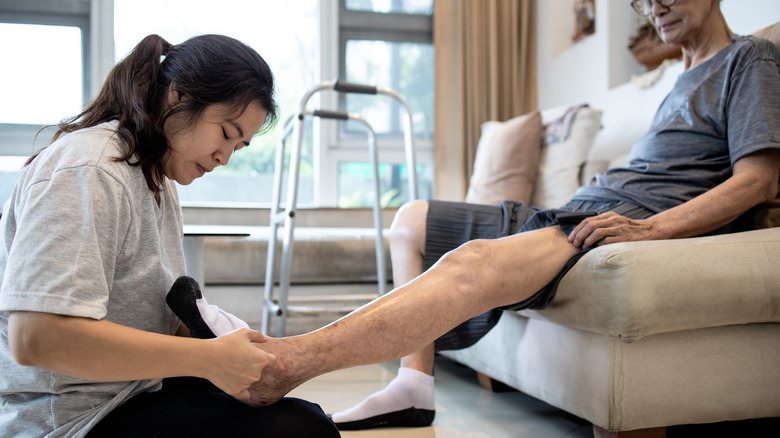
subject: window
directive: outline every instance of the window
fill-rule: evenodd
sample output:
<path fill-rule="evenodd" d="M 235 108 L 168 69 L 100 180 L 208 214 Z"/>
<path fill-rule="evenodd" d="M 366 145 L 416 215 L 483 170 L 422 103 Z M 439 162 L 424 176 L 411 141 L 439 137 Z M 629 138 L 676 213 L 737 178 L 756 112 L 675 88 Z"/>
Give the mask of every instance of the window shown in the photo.
<path fill-rule="evenodd" d="M 356 11 L 364 11 L 386 13 L 398 13 L 411 14 L 432 15 L 433 9 L 433 0 L 345 0 L 345 6 L 347 10 Z"/>
<path fill-rule="evenodd" d="M 350 82 L 391 88 L 403 96 L 411 108 L 415 138 L 419 198 L 431 198 L 433 174 L 431 155 L 433 131 L 433 85 L 432 0 L 341 0 L 339 19 L 339 76 Z M 339 96 L 338 106 L 345 111 L 358 113 L 366 119 L 378 136 L 377 144 L 380 151 L 381 200 L 384 206 L 396 206 L 408 200 L 407 169 L 404 152 L 403 123 L 407 115 L 401 104 L 386 96 L 348 94 Z M 323 180 L 321 187 L 328 187 L 328 193 L 321 194 L 321 199 L 336 203 L 339 207 L 368 206 L 372 204 L 373 192 L 364 188 L 372 186 L 371 171 L 367 152 L 360 152 L 359 148 L 365 143 L 365 128 L 354 122 L 346 122 L 333 134 L 335 146 L 324 152 L 338 177 Z"/>
<path fill-rule="evenodd" d="M 83 98 L 82 40 L 81 29 L 73 26 L 0 23 L 0 41 L 15 41 L 15 44 L 4 44 L 0 46 L 0 58 L 8 60 L 25 60 L 18 64 L 21 68 L 10 68 L 0 69 L 0 94 L 4 103 L 0 108 L 0 120 L 8 124 L 43 125 L 55 123 L 65 117 L 74 115 L 80 111 Z M 57 75 L 51 75 L 56 69 Z"/>

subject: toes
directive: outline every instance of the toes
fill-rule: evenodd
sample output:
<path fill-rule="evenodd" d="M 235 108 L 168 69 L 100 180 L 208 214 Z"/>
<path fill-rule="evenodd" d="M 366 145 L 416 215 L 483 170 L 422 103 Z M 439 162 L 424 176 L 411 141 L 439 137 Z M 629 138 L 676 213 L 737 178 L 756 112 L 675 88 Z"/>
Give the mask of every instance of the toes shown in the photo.
<path fill-rule="evenodd" d="M 192 336 L 196 338 L 207 339 L 216 337 L 203 319 L 197 306 L 196 299 L 201 298 L 202 294 L 197 281 L 190 277 L 186 276 L 178 277 L 166 296 L 166 302 L 171 309 L 188 328 Z"/>

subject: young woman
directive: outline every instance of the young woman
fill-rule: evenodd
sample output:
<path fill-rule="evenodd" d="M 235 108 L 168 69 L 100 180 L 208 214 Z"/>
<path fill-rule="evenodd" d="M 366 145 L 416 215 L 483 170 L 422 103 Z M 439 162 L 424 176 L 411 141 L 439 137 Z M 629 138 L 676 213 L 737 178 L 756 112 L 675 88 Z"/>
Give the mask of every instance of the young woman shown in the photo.
<path fill-rule="evenodd" d="M 248 407 L 249 388 L 275 358 L 253 345 L 267 341 L 261 333 L 245 329 L 211 340 L 193 339 L 166 305 L 165 296 L 175 279 L 186 272 L 182 247 L 182 217 L 174 181 L 185 185 L 229 161 L 232 153 L 248 145 L 253 135 L 272 125 L 276 119 L 273 76 L 265 61 L 252 49 L 229 37 L 214 35 L 195 37 L 179 45 L 170 45 L 157 35 L 147 36 L 110 74 L 98 97 L 81 114 L 60 124 L 53 142 L 29 160 L 0 219 L 0 370 L 0 436 L 96 437 L 101 436 L 338 436 L 338 432 L 319 407 L 298 399 L 286 399 L 271 408 Z"/>

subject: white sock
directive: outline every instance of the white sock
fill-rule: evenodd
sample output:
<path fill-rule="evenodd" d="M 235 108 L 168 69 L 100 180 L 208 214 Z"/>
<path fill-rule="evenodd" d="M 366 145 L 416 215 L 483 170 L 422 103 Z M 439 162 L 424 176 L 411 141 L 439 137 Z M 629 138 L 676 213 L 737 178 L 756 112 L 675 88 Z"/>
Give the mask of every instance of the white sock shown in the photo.
<path fill-rule="evenodd" d="M 250 328 L 247 323 L 234 315 L 219 308 L 218 306 L 209 304 L 204 297 L 195 300 L 202 319 L 211 330 L 217 337 L 241 328 Z"/>
<path fill-rule="evenodd" d="M 413 369 L 400 367 L 397 376 L 390 382 L 387 387 L 371 395 L 360 403 L 346 410 L 332 414 L 332 418 L 335 423 L 341 423 L 361 420 L 379 415 L 402 410 L 414 407 L 418 409 L 435 410 L 434 393 L 434 377 Z"/>

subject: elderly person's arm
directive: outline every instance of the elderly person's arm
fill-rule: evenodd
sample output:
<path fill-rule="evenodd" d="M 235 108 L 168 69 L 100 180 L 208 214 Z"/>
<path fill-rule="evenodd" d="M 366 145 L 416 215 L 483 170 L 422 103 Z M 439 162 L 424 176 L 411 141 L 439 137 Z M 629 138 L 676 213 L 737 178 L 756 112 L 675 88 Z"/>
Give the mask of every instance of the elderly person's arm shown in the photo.
<path fill-rule="evenodd" d="M 643 220 L 632 220 L 611 212 L 587 219 L 578 225 L 570 235 L 569 239 L 576 247 L 588 247 L 626 241 L 669 239 L 697 236 L 719 228 L 728 224 L 756 205 L 774 198 L 777 194 L 780 171 L 780 152 L 775 149 L 766 149 L 748 155 L 735 162 L 732 177 L 705 193 L 683 204 Z"/>

